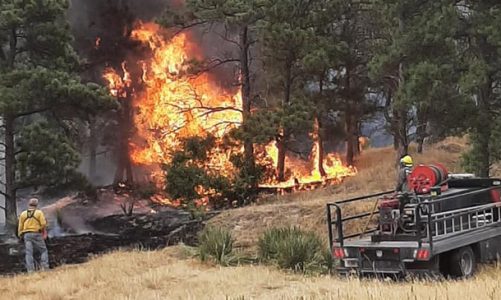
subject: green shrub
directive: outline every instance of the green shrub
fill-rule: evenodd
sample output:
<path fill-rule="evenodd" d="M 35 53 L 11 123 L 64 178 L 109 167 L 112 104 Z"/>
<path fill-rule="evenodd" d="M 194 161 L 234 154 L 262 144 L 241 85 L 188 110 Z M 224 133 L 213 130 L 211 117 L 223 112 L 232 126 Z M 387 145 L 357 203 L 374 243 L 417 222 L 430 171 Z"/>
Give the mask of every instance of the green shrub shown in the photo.
<path fill-rule="evenodd" d="M 332 255 L 331 251 L 329 247 L 327 247 L 322 253 L 323 255 L 322 268 L 325 273 L 332 274 L 333 270 L 334 270 L 336 261 L 334 259 Z"/>
<path fill-rule="evenodd" d="M 266 231 L 264 233 L 258 242 L 259 252 L 259 256 L 262 261 L 269 261 L 277 259 L 281 246 L 280 244 L 291 234 L 291 230 L 295 230 L 296 229 L 284 228 L 274 228 Z"/>
<path fill-rule="evenodd" d="M 190 213 L 191 218 L 194 220 L 203 220 L 206 216 L 207 215 L 206 211 L 206 207 L 204 205 L 198 206 L 195 203 L 191 202 L 184 206 L 185 210 Z"/>
<path fill-rule="evenodd" d="M 206 227 L 199 235 L 199 252 L 201 260 L 204 261 L 212 260 L 217 263 L 223 265 L 229 265 L 234 260 L 233 251 L 233 244 L 234 240 L 232 236 L 230 231 L 221 228 L 215 227 Z"/>
<path fill-rule="evenodd" d="M 312 232 L 301 231 L 299 228 L 294 227 L 292 228 L 274 228 L 266 231 L 260 239 L 258 244 L 259 248 L 259 256 L 262 261 L 276 263 L 280 268 L 289 269 L 300 272 L 304 272 L 321 269 L 324 264 L 324 248 L 322 243 L 318 236 Z"/>

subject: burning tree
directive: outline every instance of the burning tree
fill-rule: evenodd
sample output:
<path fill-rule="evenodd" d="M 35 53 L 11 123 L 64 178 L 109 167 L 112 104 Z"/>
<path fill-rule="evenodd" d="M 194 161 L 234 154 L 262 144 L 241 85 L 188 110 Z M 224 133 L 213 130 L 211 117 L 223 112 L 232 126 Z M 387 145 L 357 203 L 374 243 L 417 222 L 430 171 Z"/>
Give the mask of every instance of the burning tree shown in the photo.
<path fill-rule="evenodd" d="M 259 20 L 263 18 L 262 11 L 262 4 L 257 1 L 248 1 L 236 0 L 221 2 L 217 1 L 195 0 L 189 0 L 185 7 L 178 8 L 174 10 L 170 8 L 165 12 L 161 24 L 169 28 L 175 26 L 183 30 L 197 26 L 215 26 L 220 28 L 215 30 L 220 41 L 231 47 L 230 53 L 230 57 L 220 58 L 210 58 L 204 71 L 207 71 L 225 64 L 230 64 L 238 66 L 238 72 L 234 84 L 240 87 L 240 91 L 242 102 L 242 126 L 246 124 L 252 116 L 253 98 L 255 93 L 252 80 L 253 75 L 251 49 L 256 42 L 256 25 Z M 249 136 L 243 139 L 245 160 L 251 167 L 255 164 L 254 149 L 254 140 Z"/>
<path fill-rule="evenodd" d="M 194 137 L 215 137 L 215 144 L 204 163 L 227 178 L 239 179 L 250 190 L 274 185 L 287 179 L 281 186 L 296 186 L 297 184 L 336 179 L 354 174 L 354 169 L 342 166 L 340 159 L 333 155 L 324 156 L 318 137 L 318 130 L 312 136 L 314 146 L 308 161 L 303 162 L 299 159 L 286 155 L 275 146 L 275 137 L 279 141 L 284 129 L 307 133 L 313 125 L 311 111 L 308 107 L 305 93 L 290 105 L 285 105 L 272 110 L 258 106 L 252 101 L 259 98 L 252 70 L 255 52 L 252 47 L 256 43 L 262 29 L 256 23 L 264 17 L 265 6 L 251 1 L 234 5 L 203 1 L 189 1 L 186 7 L 172 15 L 164 16 L 162 24 L 179 27 L 164 29 L 153 23 L 137 22 L 130 35 L 130 39 L 142 45 L 145 50 L 143 55 L 126 57 L 119 68 L 108 68 L 104 75 L 111 93 L 118 97 L 128 97 L 123 105 L 132 105 L 135 132 L 129 138 L 130 156 L 135 166 L 144 170 L 161 185 L 166 184 L 158 165 L 170 165 L 176 155 L 184 145 L 183 140 Z M 210 30 L 208 34 L 228 46 L 222 53 L 207 54 L 203 46 L 203 39 L 198 38 L 193 28 L 198 26 Z M 283 171 L 281 175 L 261 179 L 261 165 L 275 166 Z M 289 94 L 300 95 L 299 86 L 290 87 Z M 285 159 L 285 155 L 292 170 L 285 174 Z M 142 69 L 141 75 L 130 70 Z M 226 81 L 219 75 L 226 72 Z M 283 40 L 284 46 L 289 40 Z"/>

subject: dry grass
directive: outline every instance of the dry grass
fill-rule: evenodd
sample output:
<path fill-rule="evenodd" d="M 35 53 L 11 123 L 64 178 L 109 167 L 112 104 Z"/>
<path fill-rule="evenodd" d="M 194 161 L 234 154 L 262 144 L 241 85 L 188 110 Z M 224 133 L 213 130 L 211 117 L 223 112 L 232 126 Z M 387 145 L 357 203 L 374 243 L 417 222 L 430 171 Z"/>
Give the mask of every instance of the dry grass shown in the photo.
<path fill-rule="evenodd" d="M 19 276 L 12 278 L 0 278 L 0 299 L 35 299 L 39 300 L 88 299 L 96 300 L 105 299 L 235 299 L 445 299 L 499 299 L 499 283 L 501 279 L 501 267 L 489 267 L 474 279 L 462 281 L 447 281 L 383 282 L 374 280 L 342 279 L 334 277 L 308 277 L 280 271 L 273 268 L 261 266 L 217 267 L 204 265 L 195 260 L 181 257 L 182 247 L 176 247 L 156 252 L 118 252 L 101 257 L 83 265 L 63 267 L 50 272 Z"/>
<path fill-rule="evenodd" d="M 498 290 L 501 279 L 501 266 L 491 266 L 484 269 L 473 279 L 462 281 L 383 282 L 374 280 L 342 279 L 335 277 L 310 277 L 283 272 L 271 267 L 259 266 L 220 267 L 204 265 L 193 259 L 183 256 L 183 247 L 179 246 L 155 252 L 120 252 L 109 254 L 82 265 L 63 267 L 49 272 L 0 279 L 0 299 L 91 299 L 95 300 L 104 299 L 500 299 Z M 394 161 L 395 155 L 391 149 L 366 151 L 358 163 L 359 173 L 356 177 L 348 179 L 343 185 L 309 193 L 302 193 L 280 198 L 249 207 L 227 211 L 212 220 L 212 224 L 231 229 L 239 246 L 247 251 L 252 251 L 259 236 L 268 227 L 298 225 L 304 229 L 314 230 L 326 238 L 325 203 L 339 199 L 392 188 L 395 180 Z M 458 157 L 465 144 L 463 140 L 455 139 L 446 141 L 427 150 L 424 155 L 415 155 L 416 163 L 443 162 L 453 171 L 458 171 Z"/>

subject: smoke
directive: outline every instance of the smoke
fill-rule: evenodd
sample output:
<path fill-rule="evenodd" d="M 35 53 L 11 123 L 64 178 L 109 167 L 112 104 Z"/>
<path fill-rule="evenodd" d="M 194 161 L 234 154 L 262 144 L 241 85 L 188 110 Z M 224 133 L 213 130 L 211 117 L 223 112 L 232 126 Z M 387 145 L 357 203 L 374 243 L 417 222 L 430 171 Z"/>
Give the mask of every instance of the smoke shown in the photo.
<path fill-rule="evenodd" d="M 135 55 L 137 48 L 129 39 L 128 35 L 135 21 L 140 20 L 147 22 L 159 16 L 164 10 L 169 1 L 163 0 L 144 0 L 140 1 L 128 0 L 70 0 L 70 7 L 67 13 L 72 33 L 75 39 L 74 46 L 84 63 L 84 69 L 81 75 L 85 81 L 95 82 L 104 84 L 102 76 L 104 68 L 111 67 L 118 69 L 123 61 Z M 84 150 L 83 159 L 79 171 L 87 175 L 92 183 L 98 186 L 112 184 L 115 170 L 116 170 L 116 159 L 114 151 L 109 151 L 111 147 L 116 147 L 116 145 L 103 145 L 98 141 L 96 163 L 97 168 L 93 171 L 90 165 L 90 153 Z M 114 126 L 104 122 L 94 125 L 100 127 L 100 133 L 117 131 L 109 128 L 105 130 L 102 126 Z M 99 136 L 99 140 L 114 140 L 114 138 Z M 99 48 L 95 45 L 99 39 Z"/>
<path fill-rule="evenodd" d="M 100 36 L 111 35 L 115 33 L 122 33 L 124 25 L 129 25 L 135 20 L 139 19 L 145 21 L 150 21 L 159 15 L 171 1 L 167 0 L 143 0 L 139 1 L 133 0 L 71 0 L 68 14 L 71 26 L 77 42 L 89 42 L 93 43 L 96 37 Z"/>
<path fill-rule="evenodd" d="M 183 0 L 72 0 L 68 14 L 75 41 L 75 45 L 80 55 L 96 64 L 104 64 L 119 65 L 125 59 L 131 59 L 131 56 L 137 55 L 137 45 L 132 44 L 127 35 L 133 27 L 135 21 L 149 22 L 159 17 L 167 9 L 176 9 L 185 4 Z M 230 58 L 237 58 L 236 51 L 236 45 L 225 40 L 222 36 L 228 35 L 227 30 L 223 25 L 212 25 L 206 27 L 200 26 L 189 30 L 190 35 L 200 48 L 208 60 L 216 58 L 222 60 Z M 236 68 L 230 64 L 213 69 L 211 73 L 223 87 L 234 86 Z M 99 81 L 101 70 L 96 73 L 89 75 L 93 81 Z M 96 54 L 96 39 L 99 39 L 99 50 Z M 229 37 L 235 39 L 235 35 L 230 32 Z"/>

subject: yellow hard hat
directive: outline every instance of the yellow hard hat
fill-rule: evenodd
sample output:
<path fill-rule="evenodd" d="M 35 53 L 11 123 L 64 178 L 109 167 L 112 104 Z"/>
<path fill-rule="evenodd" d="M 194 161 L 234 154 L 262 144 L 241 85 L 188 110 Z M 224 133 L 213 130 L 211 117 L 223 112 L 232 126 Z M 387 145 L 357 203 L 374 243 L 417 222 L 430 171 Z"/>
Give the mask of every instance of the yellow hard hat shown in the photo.
<path fill-rule="evenodd" d="M 412 166 L 413 164 L 413 160 L 411 156 L 407 155 L 403 157 L 402 157 L 400 161 L 400 163 L 406 166 Z"/>

